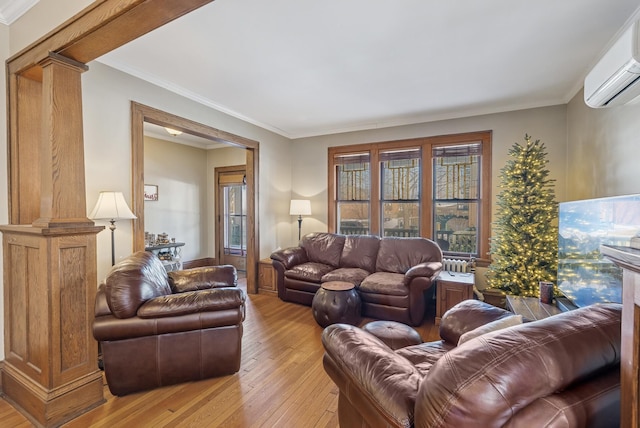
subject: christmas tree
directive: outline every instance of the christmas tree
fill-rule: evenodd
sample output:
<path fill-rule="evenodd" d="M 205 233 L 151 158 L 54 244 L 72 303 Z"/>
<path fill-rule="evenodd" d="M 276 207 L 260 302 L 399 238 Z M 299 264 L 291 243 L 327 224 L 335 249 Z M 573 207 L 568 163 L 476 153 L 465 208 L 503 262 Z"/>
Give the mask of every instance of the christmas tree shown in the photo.
<path fill-rule="evenodd" d="M 501 188 L 497 201 L 497 219 L 494 223 L 493 234 L 490 247 L 492 261 L 487 273 L 488 286 L 498 288 L 511 294 L 527 296 L 539 296 L 539 281 L 547 281 L 555 283 L 557 274 L 558 229 L 557 224 L 558 208 L 553 187 L 554 180 L 550 179 L 544 144 L 537 140 L 533 143 L 530 136 L 525 135 L 526 145 L 515 143 L 509 152 L 511 158 L 500 172 Z"/>

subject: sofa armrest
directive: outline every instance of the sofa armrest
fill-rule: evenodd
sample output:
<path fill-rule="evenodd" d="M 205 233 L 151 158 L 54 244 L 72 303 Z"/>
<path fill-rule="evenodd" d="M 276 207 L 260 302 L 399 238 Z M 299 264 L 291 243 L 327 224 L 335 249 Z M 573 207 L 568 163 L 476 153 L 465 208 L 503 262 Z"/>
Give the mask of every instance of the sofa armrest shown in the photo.
<path fill-rule="evenodd" d="M 230 288 L 217 288 L 205 290 L 193 291 L 157 297 L 149 300 L 142 305 L 138 310 L 137 315 L 141 318 L 157 318 L 179 316 L 193 313 L 204 312 L 212 312 L 235 308 L 239 307 L 244 304 L 246 296 L 242 290 L 238 288 L 228 287 Z"/>
<path fill-rule="evenodd" d="M 478 300 L 469 299 L 461 302 L 455 305 L 444 314 L 441 320 L 439 330 L 440 337 L 447 342 L 455 346 L 458 342 L 461 335 L 478 327 L 502 318 L 516 316 L 511 312 Z"/>
<path fill-rule="evenodd" d="M 105 288 L 105 284 L 101 283 L 98 288 L 96 295 L 95 303 L 94 308 L 94 316 L 97 317 L 107 315 L 112 315 L 111 311 L 109 307 L 106 299 Z"/>
<path fill-rule="evenodd" d="M 292 247 L 280 250 L 279 250 L 271 254 L 270 258 L 283 264 L 286 270 L 290 269 L 297 265 L 308 262 L 308 258 L 305 250 L 301 247 Z"/>
<path fill-rule="evenodd" d="M 222 287 L 230 287 L 237 286 L 237 272 L 235 267 L 231 265 L 222 265 L 220 266 L 209 266 L 170 272 L 168 273 L 169 285 L 174 293 L 178 293 Z"/>
<path fill-rule="evenodd" d="M 432 278 L 436 277 L 441 270 L 443 266 L 441 262 L 424 262 L 410 268 L 405 274 L 406 282 L 409 283 L 416 277 L 423 277 Z"/>
<path fill-rule="evenodd" d="M 376 337 L 356 327 L 344 324 L 334 324 L 324 329 L 322 336 L 322 341 L 326 351 L 324 362 L 326 371 L 339 387 L 340 391 L 363 416 L 376 418 L 376 425 L 382 426 L 380 419 L 386 420 L 388 426 L 412 426 L 415 401 L 423 377 L 411 362 L 396 353 Z M 373 408 L 378 414 L 371 415 Z"/>

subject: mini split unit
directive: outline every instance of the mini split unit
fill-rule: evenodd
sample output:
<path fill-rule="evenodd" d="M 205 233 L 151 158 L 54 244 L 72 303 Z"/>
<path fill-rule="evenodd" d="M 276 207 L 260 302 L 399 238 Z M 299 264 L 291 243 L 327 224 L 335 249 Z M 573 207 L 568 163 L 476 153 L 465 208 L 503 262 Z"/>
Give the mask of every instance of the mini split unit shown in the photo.
<path fill-rule="evenodd" d="M 595 66 L 585 79 L 584 90 L 585 101 L 588 106 L 596 108 L 625 104 L 640 95 L 640 21 L 637 21 L 622 35 Z"/>

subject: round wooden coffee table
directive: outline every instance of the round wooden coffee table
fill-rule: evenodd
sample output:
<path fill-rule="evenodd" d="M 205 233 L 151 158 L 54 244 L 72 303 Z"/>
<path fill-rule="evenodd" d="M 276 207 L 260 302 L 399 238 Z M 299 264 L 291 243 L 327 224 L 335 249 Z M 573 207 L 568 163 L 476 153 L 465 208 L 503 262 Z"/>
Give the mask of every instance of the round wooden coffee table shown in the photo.
<path fill-rule="evenodd" d="M 361 319 L 361 303 L 360 298 L 353 284 L 348 282 L 338 281 L 330 281 L 322 284 L 320 289 L 316 293 L 312 302 L 312 307 L 313 315 L 317 323 L 323 327 L 336 323 L 345 323 L 353 325 L 357 325 Z"/>

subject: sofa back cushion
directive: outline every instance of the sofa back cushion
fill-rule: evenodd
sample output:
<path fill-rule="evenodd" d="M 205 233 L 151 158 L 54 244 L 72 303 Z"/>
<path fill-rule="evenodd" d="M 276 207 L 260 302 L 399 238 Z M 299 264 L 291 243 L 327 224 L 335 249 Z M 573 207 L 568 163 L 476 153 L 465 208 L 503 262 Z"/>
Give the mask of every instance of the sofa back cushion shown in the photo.
<path fill-rule="evenodd" d="M 588 306 L 540 320 L 485 334 L 454 349 L 435 363 L 422 383 L 416 400 L 415 427 L 448 426 L 503 426 L 522 409 L 539 398 L 548 396 L 612 369 L 618 369 L 620 361 L 621 317 L 621 304 L 603 304 Z M 584 412 L 585 408 L 576 405 L 575 413 Z"/>
<path fill-rule="evenodd" d="M 312 233 L 304 236 L 301 241 L 301 246 L 305 249 L 309 261 L 312 262 L 320 263 L 334 267 L 338 267 L 340 263 L 340 259 L 343 249 L 345 241 L 345 236 L 331 233 Z"/>
<path fill-rule="evenodd" d="M 419 237 L 411 238 L 386 237 L 381 240 L 376 262 L 376 271 L 390 272 L 395 273 L 405 273 L 412 267 L 421 263 L 433 261 L 442 262 L 442 252 L 439 246 L 434 242 L 428 239 Z"/>
<path fill-rule="evenodd" d="M 371 235 L 347 235 L 345 241 L 340 262 L 340 267 L 353 268 L 359 268 L 371 273 L 375 272 L 377 256 L 379 251 L 380 237 Z"/>
<path fill-rule="evenodd" d="M 108 305 L 115 318 L 129 318 L 135 316 L 139 307 L 148 300 L 159 296 L 171 294 L 167 273 L 157 256 L 149 252 L 139 251 L 127 257 L 115 265 L 109 273 L 105 281 L 105 294 Z"/>

